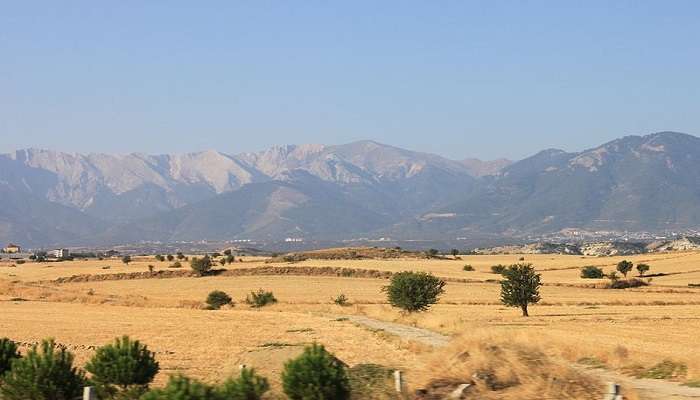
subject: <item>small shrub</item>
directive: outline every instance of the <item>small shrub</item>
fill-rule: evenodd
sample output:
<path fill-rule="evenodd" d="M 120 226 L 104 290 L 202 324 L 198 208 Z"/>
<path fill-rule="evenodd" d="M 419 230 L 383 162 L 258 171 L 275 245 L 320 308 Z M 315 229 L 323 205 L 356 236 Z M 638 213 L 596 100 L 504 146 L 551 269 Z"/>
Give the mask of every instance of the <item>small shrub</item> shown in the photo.
<path fill-rule="evenodd" d="M 648 283 L 636 278 L 634 278 L 627 280 L 613 280 L 608 284 L 607 288 L 612 289 L 623 289 L 641 287 L 650 285 Z"/>
<path fill-rule="evenodd" d="M 167 260 L 170 262 L 171 262 L 176 258 L 172 255 L 170 254 L 166 256 Z"/>
<path fill-rule="evenodd" d="M 283 392 L 292 400 L 345 400 L 350 398 L 350 384 L 343 364 L 320 345 L 314 344 L 305 348 L 303 353 L 295 359 L 289 361 L 285 364 L 282 376 Z"/>
<path fill-rule="evenodd" d="M 336 305 L 342 306 L 346 306 L 350 305 L 349 300 L 346 295 L 341 293 L 340 295 L 339 295 L 333 300 Z"/>
<path fill-rule="evenodd" d="M 165 257 L 161 255 L 156 255 L 155 258 L 157 261 L 161 262 L 165 261 Z"/>
<path fill-rule="evenodd" d="M 205 255 L 202 259 L 194 257 L 190 262 L 191 267 L 198 275 L 202 276 L 206 275 L 212 268 L 212 262 L 210 257 Z"/>
<path fill-rule="evenodd" d="M 20 355 L 16 343 L 11 340 L 7 338 L 0 338 L 0 377 L 2 377 L 6 372 L 10 370 L 11 364 L 14 360 L 20 358 Z"/>
<path fill-rule="evenodd" d="M 413 272 L 405 271 L 393 275 L 390 284 L 381 289 L 387 294 L 388 301 L 391 305 L 407 312 L 417 312 L 429 310 L 430 306 L 438 302 L 439 298 L 444 292 L 445 282 L 442 280 L 430 274 L 423 272 Z"/>
<path fill-rule="evenodd" d="M 215 310 L 219 309 L 223 306 L 232 304 L 232 298 L 228 294 L 224 292 L 219 290 L 214 291 L 210 292 L 206 300 L 206 302 L 211 310 Z"/>
<path fill-rule="evenodd" d="M 239 377 L 235 379 L 230 378 L 224 382 L 218 391 L 223 399 L 230 400 L 259 400 L 268 391 L 270 387 L 267 379 L 256 374 L 253 369 L 243 368 Z"/>
<path fill-rule="evenodd" d="M 175 262 L 168 267 L 170 268 L 182 268 L 182 264 L 178 261 Z"/>
<path fill-rule="evenodd" d="M 40 400 L 67 399 L 79 398 L 82 394 L 86 381 L 84 373 L 77 368 L 73 366 L 74 356 L 64 348 L 57 345 L 53 340 L 49 339 L 42 342 L 40 346 L 34 345 L 23 358 L 19 358 L 12 362 L 12 368 L 3 376 L 3 383 L 0 387 L 0 397 L 4 400 L 25 400 L 29 399 Z"/>
<path fill-rule="evenodd" d="M 430 249 L 426 251 L 426 256 L 429 258 L 433 258 L 438 256 L 439 252 L 437 249 Z"/>
<path fill-rule="evenodd" d="M 467 271 L 467 272 L 471 271 L 475 271 L 474 267 L 471 265 L 466 265 L 464 266 L 463 267 L 463 271 Z"/>
<path fill-rule="evenodd" d="M 675 362 L 671 360 L 664 360 L 645 371 L 637 376 L 638 378 L 659 379 L 675 379 L 684 378 L 687 374 L 687 367 L 684 363 Z"/>
<path fill-rule="evenodd" d="M 139 400 L 223 400 L 221 396 L 214 387 L 190 378 L 180 375 L 170 377 L 166 386 L 160 389 L 152 390 L 143 395 Z"/>
<path fill-rule="evenodd" d="M 122 262 L 127 265 L 132 261 L 131 257 L 127 255 L 126 255 L 121 258 L 121 260 Z"/>
<path fill-rule="evenodd" d="M 499 264 L 491 267 L 491 268 L 492 273 L 499 274 L 503 274 L 505 270 L 506 272 L 507 266 Z"/>
<path fill-rule="evenodd" d="M 20 260 L 16 260 L 16 264 L 18 265 L 22 265 L 26 263 L 26 261 L 21 259 Z"/>
<path fill-rule="evenodd" d="M 260 289 L 256 292 L 252 292 L 248 295 L 246 299 L 246 303 L 252 307 L 257 308 L 263 307 L 267 305 L 277 303 L 277 300 L 272 292 Z"/>
<path fill-rule="evenodd" d="M 92 379 L 102 397 L 110 398 L 118 395 L 122 397 L 136 397 L 145 392 L 159 370 L 159 365 L 153 352 L 149 351 L 146 345 L 142 345 L 139 341 L 132 341 L 127 335 L 114 340 L 114 343 L 98 348 L 90 361 L 86 364 L 85 369 L 92 374 Z"/>
<path fill-rule="evenodd" d="M 153 273 L 155 268 L 153 265 L 148 265 L 148 271 L 151 273 Z"/>
<path fill-rule="evenodd" d="M 605 277 L 605 275 L 602 269 L 594 266 L 586 266 L 581 269 L 581 275 L 580 273 L 581 278 L 588 279 L 600 279 Z"/>
<path fill-rule="evenodd" d="M 375 364 L 359 364 L 347 370 L 351 391 L 351 399 L 396 399 L 396 394 L 393 383 L 393 370 L 384 366 Z"/>

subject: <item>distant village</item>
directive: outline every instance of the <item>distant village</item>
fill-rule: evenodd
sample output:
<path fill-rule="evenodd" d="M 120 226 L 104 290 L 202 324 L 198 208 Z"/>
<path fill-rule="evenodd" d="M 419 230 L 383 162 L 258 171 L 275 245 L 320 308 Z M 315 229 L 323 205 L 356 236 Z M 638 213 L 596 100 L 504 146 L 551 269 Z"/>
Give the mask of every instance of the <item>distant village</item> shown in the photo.
<path fill-rule="evenodd" d="M 20 260 L 23 259 L 68 259 L 72 256 L 70 250 L 65 248 L 59 248 L 46 251 L 28 252 L 23 250 L 22 246 L 12 243 L 11 243 L 1 249 L 0 254 L 0 259 Z"/>

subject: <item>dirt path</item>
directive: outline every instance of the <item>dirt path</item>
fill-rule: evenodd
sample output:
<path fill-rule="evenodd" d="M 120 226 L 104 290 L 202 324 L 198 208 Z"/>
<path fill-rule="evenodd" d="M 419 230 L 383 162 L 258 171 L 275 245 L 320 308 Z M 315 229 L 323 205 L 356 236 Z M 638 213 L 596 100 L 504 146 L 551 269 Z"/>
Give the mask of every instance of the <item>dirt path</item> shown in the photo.
<path fill-rule="evenodd" d="M 648 379 L 637 379 L 606 370 L 600 369 L 579 368 L 605 382 L 615 382 L 635 389 L 642 400 L 687 400 L 700 399 L 700 388 L 694 388 L 683 386 L 677 383 L 662 380 Z M 449 342 L 451 337 L 425 329 L 394 323 L 377 320 L 363 316 L 351 315 L 345 315 L 340 317 L 356 324 L 361 325 L 373 330 L 380 330 L 397 336 L 403 339 L 414 341 L 434 347 L 445 347 Z"/>
<path fill-rule="evenodd" d="M 444 347 L 449 343 L 450 337 L 428 330 L 401 324 L 394 323 L 377 320 L 363 316 L 353 315 L 343 315 L 341 318 L 374 330 L 380 330 L 397 336 L 404 339 L 421 343 L 434 347 Z"/>

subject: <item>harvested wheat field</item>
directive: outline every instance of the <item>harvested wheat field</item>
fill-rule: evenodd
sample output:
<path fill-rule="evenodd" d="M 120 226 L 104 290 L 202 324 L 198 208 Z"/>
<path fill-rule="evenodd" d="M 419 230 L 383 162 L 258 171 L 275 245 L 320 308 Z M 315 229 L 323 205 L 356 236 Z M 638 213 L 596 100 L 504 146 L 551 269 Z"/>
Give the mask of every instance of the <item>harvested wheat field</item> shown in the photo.
<path fill-rule="evenodd" d="M 558 398 L 599 399 L 602 375 L 587 368 L 596 367 L 628 376 L 641 375 L 665 360 L 683 367 L 665 378 L 682 383 L 700 380 L 700 353 L 696 347 L 700 325 L 700 289 L 688 285 L 700 280 L 700 252 L 644 254 L 630 257 L 590 257 L 545 255 L 463 256 L 459 259 L 398 258 L 349 260 L 327 259 L 285 263 L 250 256 L 209 277 L 194 277 L 185 261 L 181 269 L 145 256 L 125 266 L 119 259 L 52 263 L 0 264 L 0 331 L 16 341 L 31 343 L 50 336 L 72 348 L 83 362 L 95 347 L 125 333 L 151 345 L 164 367 L 157 381 L 161 384 L 169 373 L 182 372 L 211 381 L 222 380 L 243 364 L 252 366 L 271 379 L 278 393 L 279 373 L 283 362 L 299 353 L 305 344 L 321 342 L 349 365 L 375 363 L 405 371 L 410 389 L 436 387 L 435 379 L 469 380 L 476 371 L 493 370 L 493 378 L 505 385 L 500 392 L 476 385 L 480 398 L 537 398 L 538 393 Z M 407 270 L 427 271 L 448 281 L 440 302 L 425 313 L 404 314 L 391 307 L 382 291 L 391 273 Z M 531 318 L 521 317 L 519 311 L 500 304 L 500 276 L 490 271 L 492 265 L 520 262 L 533 263 L 542 276 L 541 303 L 531 307 Z M 599 266 L 609 273 L 621 259 L 650 264 L 651 284 L 645 287 L 621 290 L 603 289 L 604 280 L 579 278 L 581 266 Z M 354 315 L 432 330 L 453 340 L 449 347 L 435 349 L 415 338 L 403 337 L 344 319 L 343 315 Z M 236 303 L 232 308 L 213 311 L 203 309 L 205 296 L 213 290 L 224 290 Z M 275 293 L 277 304 L 254 310 L 244 302 L 248 293 L 261 288 Z M 628 386 L 628 398 L 662 398 L 639 392 Z M 333 303 L 343 293 L 351 304 L 342 307 Z M 567 379 L 571 386 L 552 385 L 551 379 Z M 458 356 L 462 354 L 476 354 L 470 362 Z M 494 348 L 500 349 L 497 357 L 485 357 Z M 475 271 L 462 270 L 469 263 Z"/>

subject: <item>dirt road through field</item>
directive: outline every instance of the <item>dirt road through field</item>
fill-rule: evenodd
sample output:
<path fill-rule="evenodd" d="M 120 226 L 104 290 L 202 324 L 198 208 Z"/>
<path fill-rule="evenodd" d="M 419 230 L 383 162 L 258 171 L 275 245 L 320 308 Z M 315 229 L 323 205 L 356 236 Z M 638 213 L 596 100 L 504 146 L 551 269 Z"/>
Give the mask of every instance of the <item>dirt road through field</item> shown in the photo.
<path fill-rule="evenodd" d="M 601 369 L 579 368 L 605 382 L 615 382 L 635 389 L 642 400 L 687 400 L 700 399 L 700 388 L 693 388 L 662 380 L 646 379 L 637 379 L 606 370 Z M 407 340 L 414 341 L 434 347 L 444 347 L 449 343 L 450 337 L 428 330 L 401 324 L 377 320 L 363 316 L 346 315 L 341 317 L 356 324 L 361 325 L 373 330 L 381 330 Z"/>

